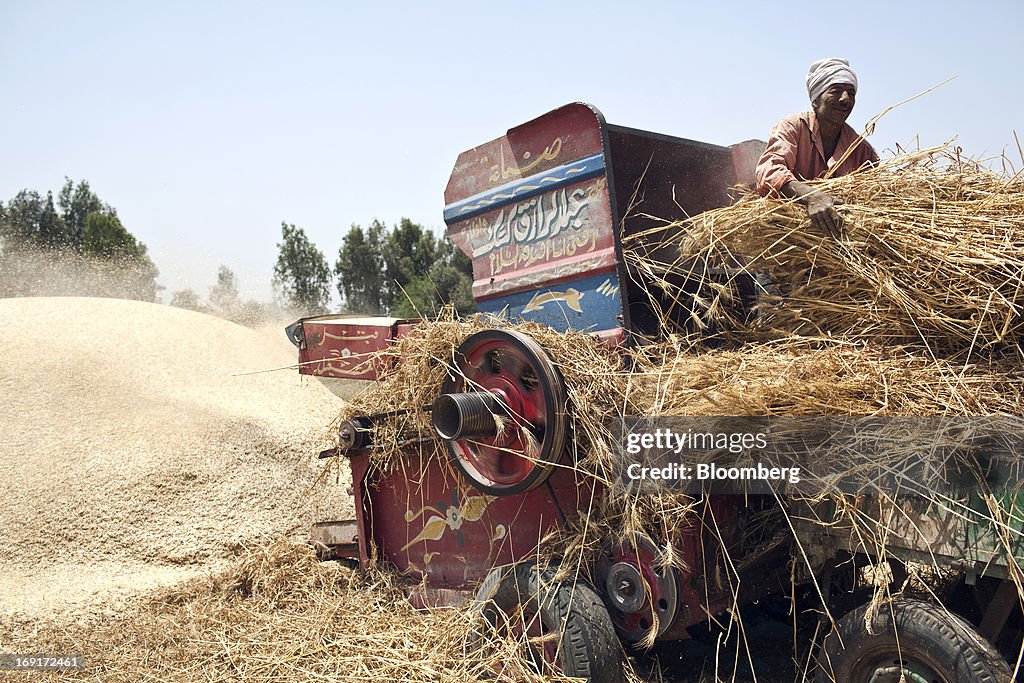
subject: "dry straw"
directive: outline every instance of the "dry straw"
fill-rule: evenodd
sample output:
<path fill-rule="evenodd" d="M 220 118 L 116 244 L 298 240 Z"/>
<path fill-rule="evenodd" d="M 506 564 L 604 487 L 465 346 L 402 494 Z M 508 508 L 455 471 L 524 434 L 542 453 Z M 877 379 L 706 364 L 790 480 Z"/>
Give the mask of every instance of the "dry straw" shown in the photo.
<path fill-rule="evenodd" d="M 87 670 L 61 673 L 61 680 L 146 681 L 183 681 L 293 683 L 301 681 L 432 683 L 463 683 L 477 679 L 494 663 L 465 657 L 464 636 L 472 626 L 469 609 L 414 610 L 392 574 L 376 571 L 355 572 L 335 563 L 318 563 L 311 547 L 280 541 L 249 549 L 245 558 L 221 573 L 168 590 L 112 622 L 76 625 L 3 623 L 0 627 L 0 640 L 5 650 L 79 653 L 85 657 Z M 501 664 L 500 681 L 552 681 L 558 678 L 543 678 L 525 656 L 524 643 L 508 638 L 493 640 L 490 650 Z M 25 672 L 23 680 L 37 680 L 38 672 Z"/>
<path fill-rule="evenodd" d="M 735 204 L 633 239 L 627 258 L 637 270 L 670 291 L 681 279 L 703 282 L 690 318 L 702 328 L 722 323 L 742 340 L 766 336 L 842 337 L 922 346 L 935 356 L 954 357 L 999 353 L 1020 356 L 1019 344 L 1024 326 L 1024 183 L 1017 175 L 998 174 L 947 146 L 892 158 L 875 168 L 814 184 L 843 203 L 839 208 L 846 225 L 842 238 L 832 239 L 813 228 L 802 206 L 790 200 L 763 199 L 747 195 Z M 766 307 L 755 323 L 736 317 L 737 277 L 756 273 L 767 275 Z M 660 237 L 676 246 L 674 262 L 652 261 L 643 243 Z M 708 275 L 713 268 L 729 271 L 726 277 Z"/>

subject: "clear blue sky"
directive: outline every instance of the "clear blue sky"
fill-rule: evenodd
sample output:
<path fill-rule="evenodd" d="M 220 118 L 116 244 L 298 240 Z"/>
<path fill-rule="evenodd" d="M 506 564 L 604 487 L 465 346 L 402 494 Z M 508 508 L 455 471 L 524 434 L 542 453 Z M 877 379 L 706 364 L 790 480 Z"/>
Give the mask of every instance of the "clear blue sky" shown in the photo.
<path fill-rule="evenodd" d="M 857 107 L 849 122 L 858 130 L 875 113 L 955 74 L 956 81 L 887 115 L 871 141 L 880 151 L 919 138 L 927 146 L 955 136 L 969 155 L 1006 152 L 1020 165 L 1012 131 L 1024 135 L 1024 0 L 988 2 L 645 2 L 393 3 L 381 2 L 263 3 L 0 2 L 0 199 L 5 201 L 24 188 L 58 190 L 65 176 L 88 180 L 100 197 L 116 207 L 126 227 L 148 245 L 168 294 L 189 285 L 205 297 L 221 263 L 236 271 L 244 296 L 268 300 L 281 220 L 302 226 L 333 264 L 343 234 L 353 222 L 365 225 L 376 217 L 391 225 L 404 216 L 441 231 L 444 188 L 457 154 L 562 104 L 582 99 L 599 107 L 610 122 L 720 144 L 762 138 L 781 116 L 808 108 L 804 79 L 809 62 L 825 56 L 847 56 L 861 81 Z"/>

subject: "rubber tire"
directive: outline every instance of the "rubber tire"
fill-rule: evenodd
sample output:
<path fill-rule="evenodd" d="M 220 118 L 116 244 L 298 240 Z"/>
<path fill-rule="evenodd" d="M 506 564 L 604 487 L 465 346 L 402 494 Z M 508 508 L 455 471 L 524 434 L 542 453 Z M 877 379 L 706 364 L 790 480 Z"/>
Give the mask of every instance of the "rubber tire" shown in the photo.
<path fill-rule="evenodd" d="M 858 666 L 867 665 L 871 660 L 888 654 L 897 660 L 901 651 L 904 659 L 924 662 L 949 683 L 1009 683 L 1012 673 L 1006 661 L 987 640 L 965 621 L 935 604 L 912 600 L 896 600 L 890 605 L 882 605 L 872 619 L 873 636 L 867 632 L 864 619 L 869 605 L 862 605 L 837 621 L 837 628 L 824 639 L 815 683 L 867 683 L 867 679 L 857 673 Z M 898 630 L 899 646 L 895 637 Z"/>
<path fill-rule="evenodd" d="M 467 639 L 467 654 L 480 657 L 487 645 L 484 634 L 497 628 L 501 614 L 514 615 L 522 604 L 529 614 L 538 614 L 545 628 L 553 632 L 560 631 L 559 660 L 562 675 L 595 683 L 625 683 L 623 651 L 604 603 L 594 589 L 582 581 L 576 583 L 556 581 L 552 569 L 529 563 L 519 564 L 493 569 L 482 582 L 473 601 L 474 625 Z"/>

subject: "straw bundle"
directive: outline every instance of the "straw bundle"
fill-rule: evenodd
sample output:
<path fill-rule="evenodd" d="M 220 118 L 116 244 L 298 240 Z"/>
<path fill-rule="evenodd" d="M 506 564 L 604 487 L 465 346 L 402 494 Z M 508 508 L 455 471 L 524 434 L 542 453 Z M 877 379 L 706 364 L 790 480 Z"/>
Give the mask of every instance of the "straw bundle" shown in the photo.
<path fill-rule="evenodd" d="M 656 262 L 635 238 L 628 258 L 634 267 L 668 289 L 680 279 L 703 280 L 693 314 L 704 325 L 722 321 L 744 341 L 768 330 L 776 335 L 832 336 L 925 346 L 932 354 L 949 356 L 979 351 L 1018 351 L 1024 324 L 1024 185 L 1019 175 L 1001 175 L 958 155 L 954 148 L 941 147 L 891 159 L 875 168 L 813 184 L 841 202 L 846 228 L 840 240 L 819 233 L 810 222 L 803 207 L 795 202 L 747 196 L 734 205 L 702 214 L 680 224 L 667 225 L 661 234 L 678 248 L 676 260 Z M 738 273 L 766 273 L 776 287 L 756 327 L 735 316 Z M 731 281 L 718 282 L 707 275 L 707 269 L 718 266 L 730 271 Z"/>
<path fill-rule="evenodd" d="M 437 397 L 443 378 L 455 367 L 455 349 L 476 331 L 504 326 L 530 335 L 546 350 L 565 382 L 577 457 L 593 475 L 603 477 L 614 464 L 618 447 L 612 430 L 616 419 L 628 415 L 667 416 L 708 415 L 973 415 L 1018 414 L 1022 398 L 1021 372 L 1010 361 L 965 365 L 929 358 L 900 347 L 887 348 L 849 343 L 812 344 L 796 338 L 726 350 L 702 352 L 685 351 L 687 340 L 677 337 L 637 350 L 629 358 L 580 332 L 561 333 L 535 323 L 517 324 L 483 315 L 460 321 L 450 319 L 421 324 L 385 352 L 394 370 L 344 407 L 341 418 L 379 414 L 386 416 L 376 422 L 373 456 L 380 465 L 401 457 L 401 442 L 433 434 L 425 408 Z"/>
<path fill-rule="evenodd" d="M 846 343 L 826 343 L 790 338 L 769 343 L 752 343 L 736 350 L 724 349 L 698 353 L 680 353 L 675 350 L 686 345 L 686 340 L 673 337 L 663 344 L 645 349 L 629 379 L 635 402 L 644 404 L 646 415 L 752 415 L 757 416 L 802 415 L 840 416 L 1015 415 L 1020 413 L 1022 396 L 1021 372 L 1013 362 L 962 365 L 941 359 L 931 359 L 908 348 Z"/>

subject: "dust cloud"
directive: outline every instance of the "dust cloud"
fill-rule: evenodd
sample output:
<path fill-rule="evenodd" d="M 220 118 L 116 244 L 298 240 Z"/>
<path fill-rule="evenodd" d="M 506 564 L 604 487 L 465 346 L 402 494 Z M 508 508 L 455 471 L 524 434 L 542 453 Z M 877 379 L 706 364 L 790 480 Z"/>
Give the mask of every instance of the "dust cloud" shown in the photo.
<path fill-rule="evenodd" d="M 152 263 L 129 258 L 106 259 L 81 256 L 72 252 L 54 249 L 44 250 L 28 247 L 19 247 L 15 249 L 7 248 L 0 251 L 0 297 L 45 296 L 93 296 L 152 301 L 157 299 L 156 270 Z"/>

